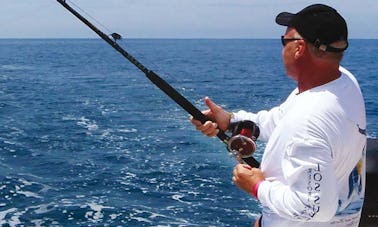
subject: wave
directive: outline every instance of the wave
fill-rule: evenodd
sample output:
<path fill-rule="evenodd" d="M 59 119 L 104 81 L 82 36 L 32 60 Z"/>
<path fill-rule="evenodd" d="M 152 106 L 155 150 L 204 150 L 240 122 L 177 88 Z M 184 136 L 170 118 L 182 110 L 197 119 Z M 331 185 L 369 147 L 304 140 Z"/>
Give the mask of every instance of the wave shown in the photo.
<path fill-rule="evenodd" d="M 32 66 L 24 65 L 10 64 L 6 64 L 4 65 L 0 65 L 0 69 L 5 70 L 13 71 L 24 70 L 32 70 L 35 68 Z"/>

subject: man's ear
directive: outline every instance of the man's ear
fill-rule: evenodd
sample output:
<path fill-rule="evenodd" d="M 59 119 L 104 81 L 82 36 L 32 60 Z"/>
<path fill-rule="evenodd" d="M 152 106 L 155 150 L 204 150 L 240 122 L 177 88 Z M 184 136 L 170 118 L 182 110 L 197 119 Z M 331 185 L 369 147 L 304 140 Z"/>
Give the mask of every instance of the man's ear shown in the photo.
<path fill-rule="evenodd" d="M 294 57 L 295 57 L 296 60 L 303 56 L 305 54 L 306 50 L 306 42 L 303 40 L 296 40 L 297 44 Z"/>

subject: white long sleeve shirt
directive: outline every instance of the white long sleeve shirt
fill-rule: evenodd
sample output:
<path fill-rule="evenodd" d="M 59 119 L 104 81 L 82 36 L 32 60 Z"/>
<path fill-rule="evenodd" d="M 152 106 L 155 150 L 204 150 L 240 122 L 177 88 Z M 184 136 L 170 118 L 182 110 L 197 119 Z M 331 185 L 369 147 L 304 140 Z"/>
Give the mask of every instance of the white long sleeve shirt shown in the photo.
<path fill-rule="evenodd" d="M 261 168 L 267 180 L 260 184 L 258 191 L 258 198 L 263 207 L 262 227 L 277 227 L 281 226 L 296 227 L 321 227 L 330 226 L 335 227 L 358 226 L 363 200 L 365 185 L 365 171 L 366 119 L 364 101 L 358 84 L 354 76 L 344 68 L 340 67 L 341 75 L 338 79 L 298 94 L 298 89 L 294 90 L 283 104 L 268 111 L 261 111 L 255 114 L 243 111 L 235 112 L 233 121 L 246 120 L 253 120 L 260 128 L 260 140 L 267 141 L 261 164 Z"/>

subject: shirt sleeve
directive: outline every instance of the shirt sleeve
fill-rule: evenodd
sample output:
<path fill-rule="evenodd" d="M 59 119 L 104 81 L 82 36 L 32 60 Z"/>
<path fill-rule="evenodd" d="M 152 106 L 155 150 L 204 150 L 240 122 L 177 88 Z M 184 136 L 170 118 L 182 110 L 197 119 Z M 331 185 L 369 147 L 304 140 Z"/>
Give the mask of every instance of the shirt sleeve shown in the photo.
<path fill-rule="evenodd" d="M 277 180 L 268 181 L 269 179 L 260 184 L 258 191 L 258 197 L 262 205 L 267 207 L 281 217 L 292 220 L 319 222 L 330 220 L 335 214 L 337 210 L 338 202 L 337 185 L 332 157 L 330 149 L 325 142 L 313 138 L 309 139 L 298 138 L 288 142 L 282 165 L 285 170 L 285 179 L 281 181 Z"/>
<path fill-rule="evenodd" d="M 266 110 L 260 111 L 256 113 L 247 112 L 243 110 L 233 113 L 234 117 L 231 121 L 232 122 L 247 120 L 253 121 L 260 129 L 260 134 L 259 139 L 263 141 L 267 141 L 276 126 L 277 123 L 280 117 L 280 112 L 279 107 L 275 107 L 268 111 Z"/>
<path fill-rule="evenodd" d="M 234 118 L 231 119 L 231 123 L 239 121 L 248 120 L 253 121 L 260 129 L 260 133 L 259 140 L 268 141 L 273 131 L 284 114 L 286 107 L 295 97 L 298 92 L 298 90 L 296 87 L 287 98 L 284 103 L 269 110 L 263 110 L 256 113 L 248 112 L 243 110 L 233 113 Z"/>

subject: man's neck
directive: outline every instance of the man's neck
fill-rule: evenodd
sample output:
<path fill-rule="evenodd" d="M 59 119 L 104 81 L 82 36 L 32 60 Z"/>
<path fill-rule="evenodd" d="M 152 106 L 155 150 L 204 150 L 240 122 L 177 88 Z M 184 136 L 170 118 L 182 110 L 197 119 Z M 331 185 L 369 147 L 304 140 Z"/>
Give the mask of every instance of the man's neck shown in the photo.
<path fill-rule="evenodd" d="M 308 90 L 328 83 L 339 78 L 341 75 L 337 65 L 337 67 L 314 67 L 314 70 L 306 70 L 298 79 L 298 85 L 299 93 L 301 93 Z"/>

